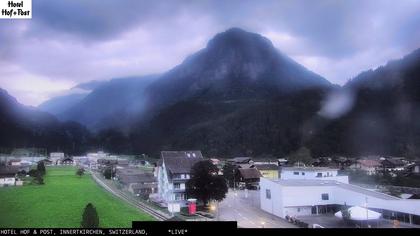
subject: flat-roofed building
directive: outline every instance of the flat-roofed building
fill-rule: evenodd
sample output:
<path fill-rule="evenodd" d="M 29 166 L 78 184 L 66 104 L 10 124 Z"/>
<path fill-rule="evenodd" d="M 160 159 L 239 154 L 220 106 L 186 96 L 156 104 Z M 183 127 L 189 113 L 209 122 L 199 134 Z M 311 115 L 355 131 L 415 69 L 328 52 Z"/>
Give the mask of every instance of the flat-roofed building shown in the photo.
<path fill-rule="evenodd" d="M 260 198 L 261 208 L 265 211 L 283 218 L 311 215 L 336 212 L 340 210 L 342 206 L 361 206 L 382 213 L 383 217 L 386 218 L 396 215 L 403 215 L 407 222 L 420 224 L 420 200 L 407 199 L 403 199 L 357 186 L 333 180 L 318 179 L 284 179 L 272 180 L 265 178 L 261 178 L 260 185 Z"/>
<path fill-rule="evenodd" d="M 281 170 L 280 175 L 280 179 L 283 180 L 295 179 L 310 180 L 334 180 L 345 183 L 348 183 L 348 176 L 342 176 L 338 174 L 338 169 L 336 169 L 325 167 L 282 167 Z"/>

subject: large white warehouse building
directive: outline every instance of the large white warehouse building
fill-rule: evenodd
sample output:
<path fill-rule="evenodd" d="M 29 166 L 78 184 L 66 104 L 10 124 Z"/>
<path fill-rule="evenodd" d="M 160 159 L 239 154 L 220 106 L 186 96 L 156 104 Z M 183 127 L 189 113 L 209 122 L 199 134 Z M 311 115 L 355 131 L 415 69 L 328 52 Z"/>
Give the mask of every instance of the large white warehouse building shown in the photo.
<path fill-rule="evenodd" d="M 283 218 L 316 214 L 331 213 L 339 211 L 343 205 L 352 206 L 362 206 L 382 213 L 384 218 L 397 217 L 400 219 L 406 219 L 405 222 L 420 224 L 420 200 L 407 199 L 403 199 L 349 184 L 341 177 L 335 180 L 329 179 L 335 176 L 307 178 L 310 176 L 305 173 L 306 178 L 296 177 L 298 178 L 289 178 L 289 174 L 282 173 L 280 179 L 274 180 L 263 178 L 260 181 L 260 198 L 261 208 L 265 211 Z M 289 168 L 287 171 L 297 172 Z"/>

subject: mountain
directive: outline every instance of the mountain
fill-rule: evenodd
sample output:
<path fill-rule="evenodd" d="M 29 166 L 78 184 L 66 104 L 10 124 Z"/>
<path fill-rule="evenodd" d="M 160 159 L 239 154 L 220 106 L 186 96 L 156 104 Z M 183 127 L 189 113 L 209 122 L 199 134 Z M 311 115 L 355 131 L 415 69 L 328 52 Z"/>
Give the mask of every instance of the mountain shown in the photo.
<path fill-rule="evenodd" d="M 16 99 L 11 96 L 4 90 L 0 88 L 0 130 L 3 130 L 0 134 L 0 147 L 16 148 L 21 147 L 35 147 L 48 149 L 49 151 L 60 150 L 75 154 L 80 153 L 86 148 L 91 139 L 90 134 L 86 128 L 74 122 L 67 122 L 63 123 L 58 121 L 55 117 L 45 112 L 38 111 L 36 108 L 24 106 L 18 103 Z"/>
<path fill-rule="evenodd" d="M 312 88 L 322 88 L 330 86 L 329 82 L 320 76 L 308 70 L 277 50 L 268 39 L 258 34 L 247 32 L 238 28 L 233 28 L 218 34 L 208 42 L 207 47 L 188 57 L 183 63 L 164 74 L 148 88 L 149 102 L 153 107 L 173 104 L 181 100 L 194 97 L 203 101 L 212 100 L 226 101 L 233 100 L 264 99 L 283 94 L 287 94 Z"/>
<path fill-rule="evenodd" d="M 128 128 L 132 122 L 140 117 L 143 111 L 145 100 L 143 90 L 158 76 L 154 75 L 148 76 L 113 79 L 103 83 L 97 87 L 85 97 L 75 104 L 61 113 L 57 115 L 59 119 L 79 122 L 92 130 L 97 131 L 104 129 L 114 128 L 124 130 Z"/>
<path fill-rule="evenodd" d="M 92 91 L 107 82 L 103 81 L 89 81 L 91 82 L 83 83 L 79 84 L 67 91 L 66 90 L 64 95 L 54 97 L 46 101 L 38 106 L 39 109 L 57 116 L 62 113 L 69 109 L 81 101 Z"/>
<path fill-rule="evenodd" d="M 420 155 L 420 105 L 420 48 L 399 60 L 394 60 L 376 69 L 363 72 L 343 86 L 342 91 L 354 97 L 351 109 L 344 115 L 332 120 L 324 120 L 325 126 L 319 134 L 314 137 L 312 145 L 316 152 L 338 153 L 358 155 L 363 154 L 374 154 L 393 155 L 414 157 Z"/>
<path fill-rule="evenodd" d="M 156 153 L 160 150 L 173 149 L 199 149 L 210 155 L 283 155 L 301 146 L 302 125 L 313 118 L 320 108 L 324 96 L 333 86 L 324 78 L 308 70 L 277 50 L 267 38 L 237 28 L 233 28 L 217 35 L 208 43 L 207 47 L 185 59 L 184 62 L 161 76 L 146 89 L 148 119 L 132 129 L 132 146 L 139 151 Z"/>

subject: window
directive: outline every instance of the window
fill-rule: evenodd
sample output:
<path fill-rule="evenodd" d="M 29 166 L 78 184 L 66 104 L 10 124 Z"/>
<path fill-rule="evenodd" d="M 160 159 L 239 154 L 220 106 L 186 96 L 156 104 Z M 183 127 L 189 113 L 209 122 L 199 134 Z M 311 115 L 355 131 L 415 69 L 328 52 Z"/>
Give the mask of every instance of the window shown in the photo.
<path fill-rule="evenodd" d="M 299 172 L 295 172 L 292 174 L 296 175 L 299 175 Z"/>
<path fill-rule="evenodd" d="M 315 177 L 322 177 L 322 173 L 317 173 L 317 176 Z"/>
<path fill-rule="evenodd" d="M 180 189 L 180 183 L 174 183 L 174 189 Z"/>
<path fill-rule="evenodd" d="M 305 172 L 302 172 L 302 175 L 305 175 Z"/>
<path fill-rule="evenodd" d="M 329 200 L 329 194 L 327 193 L 323 193 L 321 196 L 322 200 Z"/>
<path fill-rule="evenodd" d="M 179 201 L 180 200 L 184 200 L 185 196 L 184 198 L 184 194 L 176 194 L 175 196 L 175 200 Z"/>
<path fill-rule="evenodd" d="M 297 208 L 297 212 L 300 212 L 300 208 Z"/>
<path fill-rule="evenodd" d="M 270 189 L 266 189 L 266 199 L 271 199 L 271 190 Z"/>

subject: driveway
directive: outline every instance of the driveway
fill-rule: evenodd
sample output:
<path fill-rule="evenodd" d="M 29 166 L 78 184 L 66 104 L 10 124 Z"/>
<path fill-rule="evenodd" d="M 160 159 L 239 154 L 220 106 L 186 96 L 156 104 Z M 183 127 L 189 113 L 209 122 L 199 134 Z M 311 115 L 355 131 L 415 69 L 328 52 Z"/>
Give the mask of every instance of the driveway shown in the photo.
<path fill-rule="evenodd" d="M 238 221 L 238 227 L 247 228 L 296 228 L 296 226 L 276 216 L 270 214 L 260 209 L 259 190 L 238 190 L 234 191 L 230 189 L 228 193 L 226 198 L 219 205 L 219 211 L 217 215 L 216 213 L 218 219 L 224 221 Z"/>

